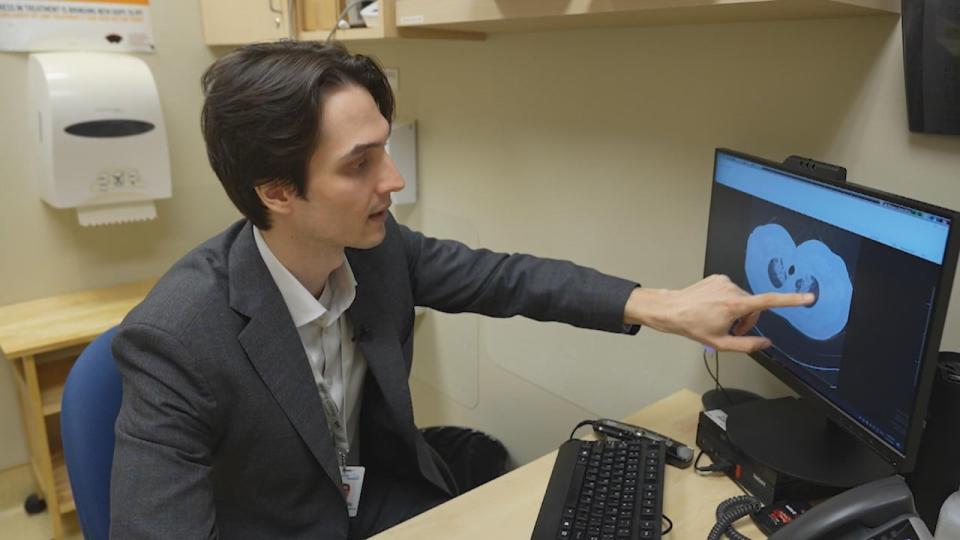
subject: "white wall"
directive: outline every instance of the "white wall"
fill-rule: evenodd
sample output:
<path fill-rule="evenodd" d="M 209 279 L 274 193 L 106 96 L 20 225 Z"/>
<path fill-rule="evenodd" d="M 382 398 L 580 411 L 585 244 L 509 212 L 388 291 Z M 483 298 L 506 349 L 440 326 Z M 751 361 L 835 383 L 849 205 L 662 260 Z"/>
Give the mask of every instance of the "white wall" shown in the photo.
<path fill-rule="evenodd" d="M 493 37 L 484 42 L 404 41 L 350 45 L 400 69 L 399 116 L 418 119 L 421 199 L 413 209 L 396 209 L 399 219 L 435 235 L 458 237 L 473 245 L 566 258 L 657 287 L 681 287 L 699 278 L 702 268 L 713 148 L 725 146 L 776 159 L 795 153 L 846 165 L 853 181 L 960 209 L 960 138 L 910 135 L 906 129 L 899 28 L 893 18 L 874 18 L 583 31 Z M 637 337 L 609 336 L 556 325 L 429 313 L 418 323 L 417 364 L 412 384 L 419 423 L 471 424 L 502 439 L 520 463 L 556 447 L 577 420 L 596 415 L 620 417 L 684 386 L 701 390 L 709 385 L 695 344 L 645 330 Z M 81 229 L 71 213 L 49 209 L 38 200 L 25 163 L 25 56 L 0 53 L 0 118 L 0 174 L 4 187 L 0 203 L 0 281 L 0 304 L 161 274 L 179 255 L 233 221 L 236 215 L 207 166 L 199 126 L 199 74 L 219 52 L 203 46 L 196 2 L 152 3 L 158 54 L 145 57 L 156 75 L 169 131 L 174 175 L 174 198 L 158 205 L 160 216 L 155 222 L 104 229 Z M 0 447 L 0 468 L 27 461 L 8 367 L 0 368 L 0 429 L 8 442 Z M 785 389 L 742 355 L 723 355 L 722 379 L 729 384 L 778 394 Z M 944 342 L 960 350 L 955 301 Z"/>

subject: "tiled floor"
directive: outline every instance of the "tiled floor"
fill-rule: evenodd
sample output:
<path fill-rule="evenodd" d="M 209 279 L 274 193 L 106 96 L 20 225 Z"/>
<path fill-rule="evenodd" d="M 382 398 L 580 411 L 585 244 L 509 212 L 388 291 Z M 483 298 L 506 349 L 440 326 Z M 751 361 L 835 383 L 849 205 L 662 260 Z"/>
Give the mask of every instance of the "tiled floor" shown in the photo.
<path fill-rule="evenodd" d="M 52 529 L 49 514 L 45 511 L 35 515 L 28 515 L 23 508 L 23 503 L 27 496 L 35 491 L 35 487 L 29 466 L 28 465 L 0 471 L 0 540 L 48 540 L 52 538 Z M 76 518 L 76 513 L 69 513 L 64 520 L 67 540 L 83 540 Z"/>

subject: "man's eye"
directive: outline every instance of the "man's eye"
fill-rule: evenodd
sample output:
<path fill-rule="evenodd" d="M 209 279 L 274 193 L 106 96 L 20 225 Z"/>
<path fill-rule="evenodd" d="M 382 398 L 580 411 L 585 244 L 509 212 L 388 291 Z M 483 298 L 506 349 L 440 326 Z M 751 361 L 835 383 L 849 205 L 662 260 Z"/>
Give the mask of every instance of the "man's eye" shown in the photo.
<path fill-rule="evenodd" d="M 354 163 L 351 168 L 356 171 L 360 171 L 364 170 L 367 166 L 370 160 L 364 159 Z"/>

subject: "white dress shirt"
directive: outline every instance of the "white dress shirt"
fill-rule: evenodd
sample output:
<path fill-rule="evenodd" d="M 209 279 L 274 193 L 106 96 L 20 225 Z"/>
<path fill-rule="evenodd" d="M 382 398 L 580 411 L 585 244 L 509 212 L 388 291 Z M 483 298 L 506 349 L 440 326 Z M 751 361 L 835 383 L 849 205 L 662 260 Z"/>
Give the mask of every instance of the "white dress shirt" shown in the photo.
<path fill-rule="evenodd" d="M 331 432 L 338 449 L 350 454 L 350 463 L 357 463 L 359 408 L 367 366 L 360 350 L 356 350 L 352 326 L 344 313 L 352 304 L 356 295 L 356 281 L 346 257 L 341 265 L 329 275 L 319 299 L 314 297 L 277 259 L 264 240 L 258 228 L 254 227 L 253 232 L 256 245 L 266 266 L 281 294 L 298 332 L 324 406 Z M 292 361 L 292 359 L 278 359 L 278 361 Z"/>

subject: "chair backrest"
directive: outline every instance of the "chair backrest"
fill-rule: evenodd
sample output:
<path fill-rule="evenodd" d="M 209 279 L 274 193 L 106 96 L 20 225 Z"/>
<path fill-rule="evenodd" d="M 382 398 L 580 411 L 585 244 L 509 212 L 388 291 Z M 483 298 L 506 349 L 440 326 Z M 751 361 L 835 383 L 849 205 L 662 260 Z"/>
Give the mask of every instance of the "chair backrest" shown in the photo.
<path fill-rule="evenodd" d="M 113 328 L 98 337 L 84 349 L 69 373 L 63 393 L 61 413 L 61 432 L 67 469 L 79 520 L 84 537 L 88 540 L 108 539 L 110 515 L 110 482 L 115 438 L 114 425 L 119 411 L 122 394 L 121 378 L 115 364 L 110 345 L 117 328 Z"/>

